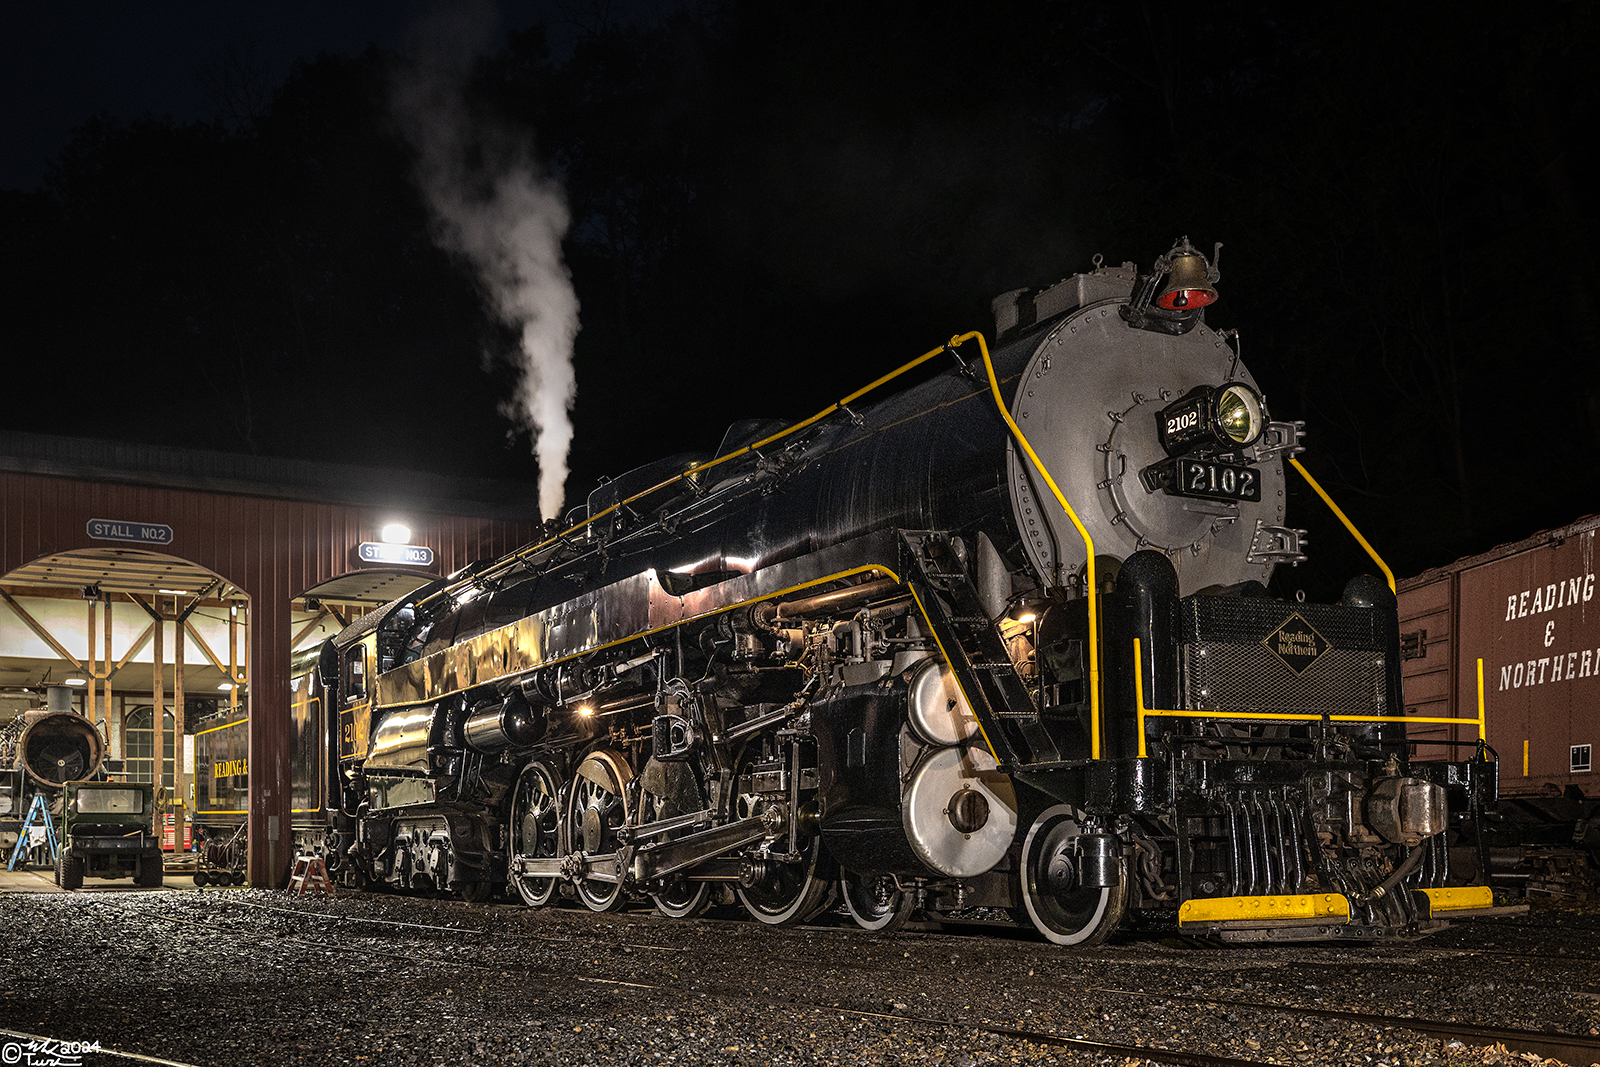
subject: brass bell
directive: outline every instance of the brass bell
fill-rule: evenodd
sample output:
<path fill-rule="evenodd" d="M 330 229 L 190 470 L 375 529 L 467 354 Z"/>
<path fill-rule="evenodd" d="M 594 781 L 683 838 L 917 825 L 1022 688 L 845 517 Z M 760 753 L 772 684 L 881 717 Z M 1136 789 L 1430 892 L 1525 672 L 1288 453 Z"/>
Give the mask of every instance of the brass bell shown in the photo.
<path fill-rule="evenodd" d="M 1171 263 L 1164 286 L 1155 300 L 1157 306 L 1166 310 L 1185 311 L 1202 308 L 1216 301 L 1219 295 L 1213 284 L 1206 259 L 1201 253 L 1188 247 L 1185 241 L 1185 248 L 1171 252 Z"/>

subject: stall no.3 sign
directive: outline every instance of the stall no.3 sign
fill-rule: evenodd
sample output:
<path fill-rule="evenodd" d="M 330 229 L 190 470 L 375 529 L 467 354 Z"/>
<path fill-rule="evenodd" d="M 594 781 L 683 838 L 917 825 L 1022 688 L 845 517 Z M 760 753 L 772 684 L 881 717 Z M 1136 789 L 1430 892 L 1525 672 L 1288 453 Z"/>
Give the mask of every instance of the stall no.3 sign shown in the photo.
<path fill-rule="evenodd" d="M 430 566 L 435 558 L 432 549 L 426 546 L 370 542 L 363 542 L 358 547 L 358 555 L 362 563 L 382 563 L 418 566 Z"/>

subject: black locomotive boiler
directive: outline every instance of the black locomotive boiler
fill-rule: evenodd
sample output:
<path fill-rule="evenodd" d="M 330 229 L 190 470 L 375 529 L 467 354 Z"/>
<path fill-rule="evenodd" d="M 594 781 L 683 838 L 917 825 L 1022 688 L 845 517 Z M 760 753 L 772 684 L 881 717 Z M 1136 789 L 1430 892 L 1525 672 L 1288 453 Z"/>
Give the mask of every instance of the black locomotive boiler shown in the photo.
<path fill-rule="evenodd" d="M 1281 602 L 1265 589 L 1276 565 L 1303 560 L 1301 532 L 1285 526 L 1284 464 L 1300 451 L 1300 424 L 1272 421 L 1232 336 L 1205 324 L 1218 272 L 1185 238 L 1148 271 L 1100 265 L 1039 292 L 1016 291 L 996 300 L 996 347 L 969 333 L 796 425 L 735 423 L 714 455 L 675 454 L 598 487 L 576 525 L 371 612 L 325 646 L 318 669 L 337 716 L 331 859 L 350 879 L 487 896 L 505 881 L 533 907 L 568 898 L 602 911 L 648 896 L 666 916 L 690 916 L 723 898 L 770 925 L 805 921 L 838 897 L 869 930 L 980 907 L 1003 909 L 1060 945 L 1093 945 L 1123 925 L 1175 928 L 1234 940 L 1410 936 L 1493 904 L 1488 888 L 1456 885 L 1449 858 L 1494 798 L 1496 764 L 1481 744 L 1443 762 L 1409 760 L 1400 689 L 1395 598 L 1382 579 L 1354 577 L 1337 605 Z M 943 371 L 896 393 L 890 380 L 937 359 Z"/>

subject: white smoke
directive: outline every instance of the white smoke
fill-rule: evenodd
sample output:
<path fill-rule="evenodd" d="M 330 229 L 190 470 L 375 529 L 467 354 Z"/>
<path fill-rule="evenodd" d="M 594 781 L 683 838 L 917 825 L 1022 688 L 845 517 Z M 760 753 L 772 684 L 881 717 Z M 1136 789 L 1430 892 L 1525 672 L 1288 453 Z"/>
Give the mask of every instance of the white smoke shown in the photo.
<path fill-rule="evenodd" d="M 546 520 L 561 517 L 572 428 L 570 416 L 576 388 L 572 357 L 580 307 L 560 247 L 570 222 L 563 189 L 538 169 L 527 139 L 471 115 L 463 91 L 475 61 L 494 40 L 496 18 L 492 1 L 476 0 L 439 6 L 418 23 L 412 59 L 395 85 L 395 113 L 418 154 L 418 179 L 433 214 L 435 238 L 442 248 L 465 259 L 475 271 L 494 314 L 519 332 L 517 393 L 501 410 L 521 427 L 531 430 L 539 474 L 540 509 Z"/>

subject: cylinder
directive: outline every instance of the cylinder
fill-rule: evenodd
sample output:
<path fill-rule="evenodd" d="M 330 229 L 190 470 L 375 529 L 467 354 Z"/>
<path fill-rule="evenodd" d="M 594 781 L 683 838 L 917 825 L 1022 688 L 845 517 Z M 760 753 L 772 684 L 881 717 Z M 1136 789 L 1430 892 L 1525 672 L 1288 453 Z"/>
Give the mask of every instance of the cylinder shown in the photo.
<path fill-rule="evenodd" d="M 976 745 L 968 747 L 948 747 L 931 750 L 916 765 L 902 795 L 902 823 L 906 839 L 917 859 L 929 869 L 955 878 L 975 877 L 997 866 L 1004 858 L 1017 832 L 1017 794 L 987 749 Z"/>
<path fill-rule="evenodd" d="M 100 769 L 105 755 L 104 743 L 94 725 L 88 720 L 71 711 L 51 711 L 34 720 L 24 732 L 18 746 L 19 765 L 37 782 L 47 787 L 58 788 L 66 782 L 90 778 Z"/>
<path fill-rule="evenodd" d="M 920 738 L 932 745 L 948 746 L 964 743 L 978 732 L 978 723 L 955 679 L 952 671 L 943 661 L 929 657 L 913 668 L 908 688 L 908 719 L 912 728 Z"/>
<path fill-rule="evenodd" d="M 547 719 L 542 708 L 532 707 L 518 692 L 513 692 L 498 705 L 492 705 L 476 712 L 466 719 L 463 729 L 467 745 L 480 752 L 493 752 L 509 747 L 530 747 L 544 738 L 547 725 Z"/>

